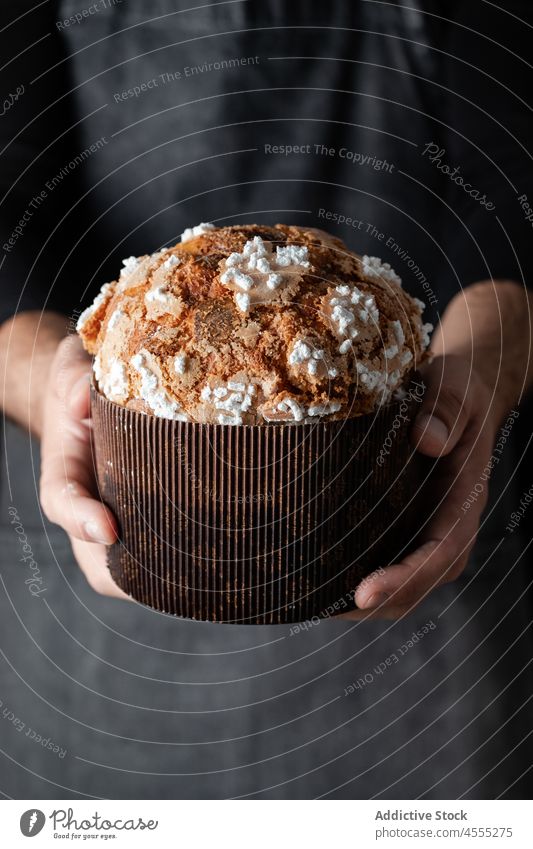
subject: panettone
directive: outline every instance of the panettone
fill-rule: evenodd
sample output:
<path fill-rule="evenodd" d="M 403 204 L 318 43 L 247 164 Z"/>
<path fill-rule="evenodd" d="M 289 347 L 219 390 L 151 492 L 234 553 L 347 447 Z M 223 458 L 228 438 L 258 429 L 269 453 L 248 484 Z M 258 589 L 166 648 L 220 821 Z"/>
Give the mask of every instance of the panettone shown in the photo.
<path fill-rule="evenodd" d="M 313 422 L 353 417 L 373 412 L 400 394 L 409 377 L 426 356 L 430 326 L 422 321 L 423 304 L 403 290 L 399 276 L 379 258 L 352 254 L 340 240 L 318 229 L 282 225 L 270 226 L 250 225 L 218 228 L 208 223 L 186 230 L 180 243 L 147 256 L 126 258 L 118 281 L 104 285 L 96 300 L 81 316 L 77 326 L 87 350 L 95 356 L 94 373 L 101 393 L 116 404 L 151 415 L 181 421 L 227 425 Z"/>

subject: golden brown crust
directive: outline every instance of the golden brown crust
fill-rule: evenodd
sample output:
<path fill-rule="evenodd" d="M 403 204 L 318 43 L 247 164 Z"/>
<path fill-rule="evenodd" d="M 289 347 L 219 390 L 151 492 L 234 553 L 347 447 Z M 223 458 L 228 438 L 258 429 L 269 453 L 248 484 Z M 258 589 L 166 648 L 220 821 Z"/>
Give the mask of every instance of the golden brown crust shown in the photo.
<path fill-rule="evenodd" d="M 317 229 L 278 225 L 274 226 L 248 225 L 211 229 L 154 255 L 126 260 L 120 279 L 105 288 L 96 303 L 80 318 L 79 329 L 86 349 L 96 356 L 95 373 L 102 393 L 117 403 L 165 417 L 226 424 L 253 424 L 278 421 L 316 421 L 320 415 L 336 418 L 370 413 L 392 396 L 426 355 L 427 327 L 421 324 L 421 305 L 404 291 L 392 269 L 374 259 L 350 253 L 341 240 Z"/>

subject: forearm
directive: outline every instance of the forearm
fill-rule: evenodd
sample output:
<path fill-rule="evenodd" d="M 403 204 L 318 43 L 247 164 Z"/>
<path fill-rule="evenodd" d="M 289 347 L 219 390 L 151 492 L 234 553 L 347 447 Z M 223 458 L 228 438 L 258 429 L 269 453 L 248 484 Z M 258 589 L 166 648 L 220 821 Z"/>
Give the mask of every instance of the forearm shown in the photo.
<path fill-rule="evenodd" d="M 532 337 L 531 326 L 533 297 L 521 285 L 507 281 L 487 281 L 472 285 L 454 297 L 445 312 L 441 322 L 433 337 L 431 348 L 436 355 L 457 355 L 466 358 L 493 395 L 492 407 L 497 424 L 533 384 L 533 371 L 531 349 Z"/>
<path fill-rule="evenodd" d="M 23 426 L 29 428 L 35 435 L 40 436 L 42 427 L 42 404 L 47 383 L 50 366 L 60 341 L 67 333 L 67 318 L 57 312 L 23 312 L 0 325 L 0 371 L 2 407 L 5 414 Z"/>

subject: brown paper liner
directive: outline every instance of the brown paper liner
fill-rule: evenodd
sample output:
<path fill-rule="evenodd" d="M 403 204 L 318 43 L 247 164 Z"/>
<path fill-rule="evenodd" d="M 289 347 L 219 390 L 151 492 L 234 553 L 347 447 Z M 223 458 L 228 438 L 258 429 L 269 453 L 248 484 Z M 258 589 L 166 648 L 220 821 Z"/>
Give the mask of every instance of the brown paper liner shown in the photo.
<path fill-rule="evenodd" d="M 171 421 L 129 410 L 109 401 L 92 387 L 92 410 L 97 473 L 101 496 L 118 518 L 121 540 L 109 548 L 108 564 L 114 581 L 133 598 L 160 611 L 192 619 L 231 623 L 268 624 L 295 622 L 333 615 L 353 607 L 353 592 L 359 581 L 373 570 L 394 560 L 411 541 L 412 511 L 408 505 L 417 486 L 408 438 L 411 417 L 404 401 L 391 404 L 377 414 L 333 422 L 299 425 L 225 426 Z"/>

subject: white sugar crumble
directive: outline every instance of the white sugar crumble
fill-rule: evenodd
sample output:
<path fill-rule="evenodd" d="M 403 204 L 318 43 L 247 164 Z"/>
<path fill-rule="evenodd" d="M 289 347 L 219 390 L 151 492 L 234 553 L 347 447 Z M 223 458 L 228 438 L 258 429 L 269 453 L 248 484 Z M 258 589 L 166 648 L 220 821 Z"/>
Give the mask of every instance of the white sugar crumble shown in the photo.
<path fill-rule="evenodd" d="M 431 323 L 424 323 L 421 328 L 422 344 L 424 348 L 428 347 L 430 343 L 430 334 L 434 328 Z"/>
<path fill-rule="evenodd" d="M 405 342 L 405 336 L 401 322 L 399 320 L 395 320 L 391 322 L 391 326 L 398 345 L 401 349 Z"/>
<path fill-rule="evenodd" d="M 175 299 L 168 291 L 166 284 L 160 284 L 160 285 L 148 291 L 145 296 L 145 302 L 148 304 L 154 303 L 169 304 Z"/>
<path fill-rule="evenodd" d="M 173 254 L 164 261 L 163 266 L 167 271 L 181 264 L 181 259 Z"/>
<path fill-rule="evenodd" d="M 112 362 L 111 366 L 100 382 L 101 389 L 105 396 L 112 401 L 119 402 L 126 400 L 129 394 L 129 381 L 127 371 L 124 363 L 117 359 Z"/>
<path fill-rule="evenodd" d="M 289 364 L 293 365 L 306 362 L 312 355 L 312 349 L 308 344 L 301 340 L 297 340 L 294 344 L 291 352 L 289 356 Z"/>
<path fill-rule="evenodd" d="M 99 352 L 95 357 L 93 361 L 92 368 L 95 378 L 99 384 L 101 380 L 103 375 L 101 363 L 101 356 Z"/>
<path fill-rule="evenodd" d="M 332 401 L 324 404 L 315 404 L 308 407 L 307 414 L 312 417 L 332 414 L 338 412 L 341 408 L 341 403 Z"/>
<path fill-rule="evenodd" d="M 401 286 L 402 282 L 401 278 L 398 275 L 391 267 L 389 263 L 383 262 L 379 257 L 363 255 L 362 260 L 363 271 L 366 276 L 372 278 L 376 278 L 397 284 Z"/>
<path fill-rule="evenodd" d="M 276 290 L 281 283 L 283 279 L 281 274 L 273 273 L 269 273 L 267 279 L 267 287 L 272 290 Z"/>
<path fill-rule="evenodd" d="M 250 290 L 253 286 L 253 279 L 248 275 L 244 273 L 236 266 L 231 266 L 221 275 L 220 279 L 223 284 L 226 285 L 231 281 L 240 288 L 246 291 Z"/>
<path fill-rule="evenodd" d="M 297 399 L 292 396 L 287 395 L 280 400 L 272 410 L 263 411 L 263 418 L 268 422 L 286 423 L 295 422 L 299 422 L 303 420 L 306 412 Z"/>
<path fill-rule="evenodd" d="M 247 413 L 252 405 L 256 390 L 254 385 L 241 380 L 229 379 L 225 385 L 220 385 L 213 388 L 207 384 L 200 392 L 200 399 L 213 405 L 217 412 L 217 420 L 219 424 L 237 425 L 243 422 L 242 414 Z"/>
<path fill-rule="evenodd" d="M 293 398 L 288 397 L 284 400 L 288 409 L 292 414 L 295 421 L 301 421 L 304 416 L 304 411 L 298 402 Z"/>
<path fill-rule="evenodd" d="M 232 256 L 239 256 L 242 258 L 248 258 L 248 267 L 251 271 L 256 265 L 259 259 L 266 258 L 269 251 L 263 239 L 256 235 L 252 240 L 248 240 L 245 244 L 241 255 L 233 253 Z"/>
<path fill-rule="evenodd" d="M 332 295 L 329 299 L 330 316 L 336 332 L 340 337 L 347 337 L 354 340 L 360 333 L 362 325 L 374 325 L 377 330 L 379 314 L 373 295 L 365 295 L 357 286 L 340 285 L 336 287 Z M 345 346 L 344 354 L 348 351 L 349 347 Z"/>
<path fill-rule="evenodd" d="M 399 370 L 395 369 L 389 373 L 375 369 L 369 369 L 363 362 L 357 361 L 356 367 L 360 380 L 363 389 L 373 392 L 377 391 L 381 396 L 380 403 L 385 403 L 391 397 L 392 391 L 397 385 L 401 378 L 401 374 Z"/>
<path fill-rule="evenodd" d="M 296 266 L 302 268 L 309 268 L 308 251 L 307 246 L 292 245 L 278 246 L 274 255 L 272 243 L 264 241 L 259 235 L 246 242 L 241 252 L 232 252 L 224 262 L 225 269 L 220 276 L 220 280 L 223 285 L 234 285 L 245 292 L 248 297 L 244 297 L 238 291 L 235 295 L 235 301 L 239 309 L 244 312 L 248 312 L 251 302 L 250 293 L 259 286 L 264 286 L 271 291 L 275 291 L 284 281 L 284 272 L 290 280 L 289 266 Z"/>
<path fill-rule="evenodd" d="M 372 393 L 375 390 L 386 393 L 387 389 L 387 377 L 385 373 L 377 369 L 370 369 L 362 362 L 358 361 L 356 364 L 356 370 L 359 375 L 361 384 Z"/>
<path fill-rule="evenodd" d="M 211 223 L 203 222 L 191 228 L 187 228 L 181 235 L 181 242 L 183 243 L 188 241 L 196 237 L 205 234 L 217 228 Z"/>
<path fill-rule="evenodd" d="M 187 421 L 187 417 L 181 412 L 178 403 L 169 398 L 165 390 L 161 387 L 157 375 L 149 368 L 149 355 L 145 352 L 139 352 L 131 358 L 130 362 L 133 368 L 137 371 L 141 378 L 140 395 L 141 399 L 145 401 L 152 410 L 156 416 L 163 418 L 182 421 Z"/>
<path fill-rule="evenodd" d="M 338 375 L 337 369 L 333 366 L 328 364 L 325 350 L 315 348 L 309 343 L 304 340 L 298 340 L 294 343 L 288 358 L 289 365 L 295 365 L 306 364 L 308 373 L 313 376 L 317 375 L 318 371 L 319 363 L 322 362 L 328 377 L 333 378 Z"/>
<path fill-rule="evenodd" d="M 336 304 L 333 308 L 331 315 L 333 321 L 336 323 L 338 332 L 342 335 L 346 334 L 349 326 L 355 322 L 355 316 L 353 311 L 348 309 L 340 304 Z M 355 332 L 354 336 L 358 334 L 354 327 Z"/>
<path fill-rule="evenodd" d="M 109 320 L 108 325 L 108 330 L 113 330 L 117 325 L 121 319 L 125 314 L 121 309 L 117 308 L 112 314 Z"/>
<path fill-rule="evenodd" d="M 179 299 L 169 290 L 170 280 L 159 284 L 145 293 L 145 302 L 147 306 L 154 305 L 159 308 L 166 307 L 171 311 L 173 309 L 179 309 L 180 303 Z"/>
<path fill-rule="evenodd" d="M 123 269 L 121 269 L 120 276 L 125 276 L 129 275 L 135 271 L 139 267 L 140 261 L 136 256 L 131 256 L 122 260 Z"/>
<path fill-rule="evenodd" d="M 236 293 L 235 298 L 236 304 L 240 311 L 245 312 L 245 313 L 249 311 L 250 303 L 250 296 L 245 293 Z"/>
<path fill-rule="evenodd" d="M 185 352 L 181 352 L 175 356 L 174 361 L 174 369 L 177 374 L 182 375 L 186 373 L 187 367 L 187 356 Z"/>
<path fill-rule="evenodd" d="M 276 262 L 279 267 L 286 267 L 290 265 L 297 265 L 305 268 L 309 268 L 308 249 L 306 246 L 301 246 L 292 244 L 283 247 L 277 246 L 276 251 Z"/>

